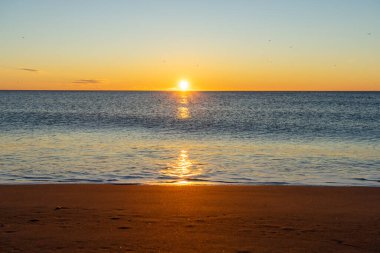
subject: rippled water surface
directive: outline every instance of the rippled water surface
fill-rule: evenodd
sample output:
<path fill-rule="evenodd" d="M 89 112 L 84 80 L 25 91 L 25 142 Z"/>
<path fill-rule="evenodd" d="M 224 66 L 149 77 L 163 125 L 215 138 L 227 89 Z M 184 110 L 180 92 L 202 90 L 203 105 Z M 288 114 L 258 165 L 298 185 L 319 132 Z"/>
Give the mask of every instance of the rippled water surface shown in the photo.
<path fill-rule="evenodd" d="M 83 182 L 104 183 L 176 183 L 180 184 L 205 183 L 282 184 L 313 185 L 357 185 L 380 186 L 380 93 L 338 92 L 195 92 L 187 93 L 165 92 L 31 92 L 1 91 L 0 96 L 0 183 L 79 183 Z"/>

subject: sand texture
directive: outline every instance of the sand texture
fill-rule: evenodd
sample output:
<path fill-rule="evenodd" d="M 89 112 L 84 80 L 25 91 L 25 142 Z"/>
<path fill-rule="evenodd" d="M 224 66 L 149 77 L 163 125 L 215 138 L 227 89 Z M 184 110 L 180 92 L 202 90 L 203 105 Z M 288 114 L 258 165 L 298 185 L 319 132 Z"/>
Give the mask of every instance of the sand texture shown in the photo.
<path fill-rule="evenodd" d="M 94 185 L 25 185 L 23 186 L 0 186 L 0 252 L 236 252 L 319 252 L 380 252 L 380 188 L 350 187 L 231 186 L 160 186 Z"/>

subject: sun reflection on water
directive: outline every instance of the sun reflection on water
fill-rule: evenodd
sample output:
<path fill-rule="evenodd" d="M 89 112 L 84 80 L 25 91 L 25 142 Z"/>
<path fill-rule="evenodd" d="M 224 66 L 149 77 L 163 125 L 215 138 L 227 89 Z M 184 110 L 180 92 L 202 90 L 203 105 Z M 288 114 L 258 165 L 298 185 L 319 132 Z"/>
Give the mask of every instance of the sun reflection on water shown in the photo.
<path fill-rule="evenodd" d="M 188 104 L 189 104 L 188 98 L 188 94 L 186 93 L 180 93 L 179 96 L 178 101 L 179 105 L 177 108 L 177 118 L 182 120 L 191 118 L 191 116 Z"/>
<path fill-rule="evenodd" d="M 181 93 L 179 98 L 179 102 L 180 104 L 184 104 L 187 105 L 188 103 L 188 97 L 187 93 Z"/>
<path fill-rule="evenodd" d="M 186 150 L 181 150 L 179 153 L 177 160 L 173 163 L 168 165 L 165 169 L 161 170 L 160 172 L 164 177 L 174 181 L 171 183 L 175 183 L 181 185 L 185 185 L 193 183 L 189 180 L 193 179 L 197 176 L 202 174 L 202 169 L 198 167 L 197 167 L 196 163 L 189 158 L 188 151 Z"/>
<path fill-rule="evenodd" d="M 190 118 L 190 113 L 188 108 L 186 107 L 178 107 L 177 116 L 177 118 L 182 119 L 186 119 Z"/>

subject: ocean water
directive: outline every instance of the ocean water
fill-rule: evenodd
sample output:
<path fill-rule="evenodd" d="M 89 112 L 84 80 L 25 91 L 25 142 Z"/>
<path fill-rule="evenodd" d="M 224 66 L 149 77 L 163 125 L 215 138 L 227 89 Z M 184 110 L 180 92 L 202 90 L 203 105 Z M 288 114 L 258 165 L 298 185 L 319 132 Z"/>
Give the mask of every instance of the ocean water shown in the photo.
<path fill-rule="evenodd" d="M 380 186 L 380 92 L 151 92 L 70 92 L 36 91 L 0 91 L 0 184 L 59 183 L 163 184 L 278 184 L 301 185 L 347 185 Z"/>

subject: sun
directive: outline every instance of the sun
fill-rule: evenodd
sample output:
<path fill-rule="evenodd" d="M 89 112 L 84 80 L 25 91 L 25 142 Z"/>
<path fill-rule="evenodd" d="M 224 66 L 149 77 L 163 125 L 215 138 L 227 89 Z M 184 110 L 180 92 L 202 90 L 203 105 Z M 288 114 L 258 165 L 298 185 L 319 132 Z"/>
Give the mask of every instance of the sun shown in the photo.
<path fill-rule="evenodd" d="M 188 90 L 190 85 L 189 81 L 185 80 L 181 80 L 178 84 L 179 89 L 183 91 L 187 91 Z"/>

